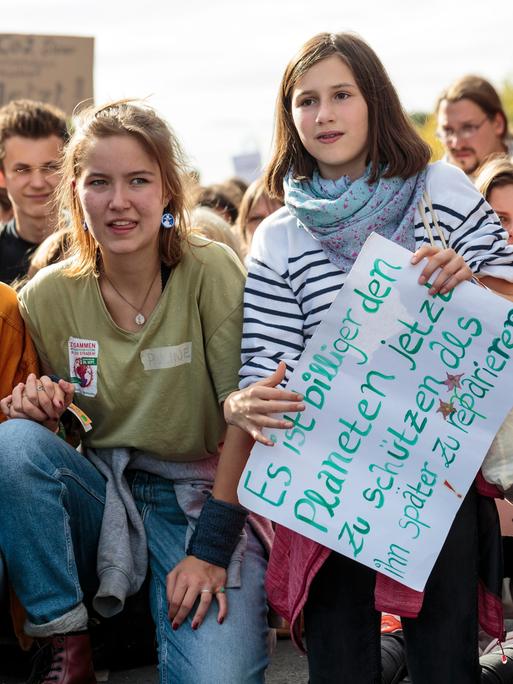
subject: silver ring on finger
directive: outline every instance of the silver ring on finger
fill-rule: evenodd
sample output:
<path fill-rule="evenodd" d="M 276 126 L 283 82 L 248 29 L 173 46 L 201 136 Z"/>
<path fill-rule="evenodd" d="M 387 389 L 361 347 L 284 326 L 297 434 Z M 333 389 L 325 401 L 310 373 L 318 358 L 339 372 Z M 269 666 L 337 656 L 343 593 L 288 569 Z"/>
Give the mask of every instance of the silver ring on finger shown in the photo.
<path fill-rule="evenodd" d="M 36 387 L 36 391 L 38 391 L 39 392 L 44 390 L 44 386 L 41 384 Z"/>
<path fill-rule="evenodd" d="M 211 594 L 213 593 L 211 589 L 207 588 L 204 588 L 200 590 L 200 593 L 207 593 Z"/>

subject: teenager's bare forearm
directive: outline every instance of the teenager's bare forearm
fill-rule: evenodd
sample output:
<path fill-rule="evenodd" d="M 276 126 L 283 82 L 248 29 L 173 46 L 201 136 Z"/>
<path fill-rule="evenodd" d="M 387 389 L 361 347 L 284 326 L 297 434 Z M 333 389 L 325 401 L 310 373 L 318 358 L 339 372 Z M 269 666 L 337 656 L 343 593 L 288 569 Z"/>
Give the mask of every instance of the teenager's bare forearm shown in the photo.
<path fill-rule="evenodd" d="M 251 450 L 254 444 L 254 439 L 245 431 L 232 425 L 228 425 L 226 433 L 225 440 L 217 469 L 213 492 L 214 499 L 219 499 L 234 504 L 238 504 L 237 491 L 237 487 L 243 470 L 245 466 Z"/>

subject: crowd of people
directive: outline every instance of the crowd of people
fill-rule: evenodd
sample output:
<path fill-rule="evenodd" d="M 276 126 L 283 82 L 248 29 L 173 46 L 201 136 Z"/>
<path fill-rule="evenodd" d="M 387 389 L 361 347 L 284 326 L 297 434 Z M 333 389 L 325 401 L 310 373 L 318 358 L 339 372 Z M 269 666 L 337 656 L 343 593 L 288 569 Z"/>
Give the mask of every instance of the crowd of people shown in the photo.
<path fill-rule="evenodd" d="M 284 388 L 305 347 L 334 300 L 371 230 L 412 251 L 411 264 L 424 263 L 418 283 L 432 282 L 428 293 L 441 296 L 474 277 L 504 297 L 513 295 L 513 167 L 507 117 L 494 87 L 478 76 L 463 77 L 443 92 L 436 106 L 438 134 L 446 149 L 446 160 L 430 164 L 431 151 L 411 123 L 379 58 L 363 40 L 353 35 L 321 33 L 303 45 L 285 69 L 278 96 L 273 154 L 262 176 L 248 187 L 240 178 L 204 187 L 187 165 L 179 142 L 165 120 L 145 104 L 122 100 L 82 110 L 68 132 L 65 115 L 50 105 L 22 100 L 0 108 L 0 174 L 2 222 L 0 232 L 0 592 L 9 592 L 14 629 L 22 644 L 36 652 L 30 683 L 91 684 L 96 681 L 89 632 L 90 616 L 112 617 L 149 581 L 149 603 L 155 625 L 161 683 L 263 683 L 272 650 L 269 609 L 286 621 L 296 644 L 307 649 L 310 683 L 397 683 L 408 674 L 413 684 L 461 684 L 500 680 L 501 655 L 489 666 L 479 662 L 479 619 L 491 637 L 501 640 L 504 632 L 499 599 L 503 577 L 499 523 L 492 490 L 477 478 L 462 502 L 420 601 L 413 610 L 406 589 L 391 591 L 392 614 L 382 617 L 376 606 L 380 575 L 362 564 L 245 510 L 237 500 L 236 486 L 255 440 L 272 446 L 264 428 L 290 429 L 288 415 L 304 410 L 303 396 Z M 443 234 L 427 238 L 420 212 L 433 219 L 434 205 Z"/>

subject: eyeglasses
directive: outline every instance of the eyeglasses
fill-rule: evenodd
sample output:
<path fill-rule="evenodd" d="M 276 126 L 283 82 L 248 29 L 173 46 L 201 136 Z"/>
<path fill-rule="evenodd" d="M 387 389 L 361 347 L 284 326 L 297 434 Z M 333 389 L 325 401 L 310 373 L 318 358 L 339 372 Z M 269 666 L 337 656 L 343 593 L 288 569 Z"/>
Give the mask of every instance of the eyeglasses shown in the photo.
<path fill-rule="evenodd" d="M 465 124 L 456 130 L 449 128 L 441 129 L 437 130 L 436 134 L 439 139 L 446 142 L 454 138 L 459 138 L 463 140 L 467 140 L 473 137 L 485 122 L 490 119 L 486 117 L 478 124 Z"/>
<path fill-rule="evenodd" d="M 35 171 L 40 171 L 43 176 L 49 176 L 54 174 L 59 171 L 59 166 L 56 164 L 42 164 L 44 165 L 28 166 L 24 166 L 18 167 L 12 170 L 11 174 L 14 176 L 25 177 L 31 176 Z"/>

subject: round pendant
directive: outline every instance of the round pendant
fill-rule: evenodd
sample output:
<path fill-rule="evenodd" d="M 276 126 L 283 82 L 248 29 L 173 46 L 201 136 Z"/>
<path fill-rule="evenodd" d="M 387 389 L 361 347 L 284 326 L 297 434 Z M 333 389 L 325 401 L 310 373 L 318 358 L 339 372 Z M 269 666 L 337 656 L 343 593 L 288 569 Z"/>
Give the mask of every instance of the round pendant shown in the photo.
<path fill-rule="evenodd" d="M 138 313 L 135 317 L 135 320 L 136 324 L 140 326 L 144 325 L 144 324 L 146 320 L 143 314 L 142 313 Z"/>

